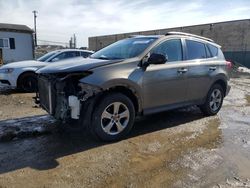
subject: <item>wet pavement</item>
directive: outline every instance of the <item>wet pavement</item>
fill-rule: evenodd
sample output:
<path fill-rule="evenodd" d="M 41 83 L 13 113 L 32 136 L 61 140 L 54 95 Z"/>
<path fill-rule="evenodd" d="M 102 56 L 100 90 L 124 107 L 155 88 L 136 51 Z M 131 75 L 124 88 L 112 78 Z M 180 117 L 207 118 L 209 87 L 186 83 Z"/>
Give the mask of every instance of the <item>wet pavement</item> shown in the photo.
<path fill-rule="evenodd" d="M 198 108 L 193 107 L 171 111 L 145 117 L 138 119 L 131 133 L 125 140 L 114 143 L 107 143 L 97 142 L 84 132 L 75 131 L 67 132 L 61 131 L 51 117 L 44 115 L 40 109 L 23 107 L 23 115 L 19 110 L 18 117 L 13 120 L 15 112 L 20 107 L 15 107 L 15 100 L 22 100 L 26 103 L 25 99 L 21 98 L 13 99 L 13 95 L 0 96 L 5 101 L 9 96 L 13 102 L 13 115 L 0 116 L 0 139 L 8 130 L 11 137 L 4 138 L 0 144 L 0 187 L 250 187 L 250 76 L 239 77 L 231 80 L 232 89 L 229 95 L 225 99 L 223 107 L 217 116 L 211 117 L 204 117 Z M 35 109 L 37 115 L 33 116 Z M 0 111 L 4 111 L 1 106 Z"/>

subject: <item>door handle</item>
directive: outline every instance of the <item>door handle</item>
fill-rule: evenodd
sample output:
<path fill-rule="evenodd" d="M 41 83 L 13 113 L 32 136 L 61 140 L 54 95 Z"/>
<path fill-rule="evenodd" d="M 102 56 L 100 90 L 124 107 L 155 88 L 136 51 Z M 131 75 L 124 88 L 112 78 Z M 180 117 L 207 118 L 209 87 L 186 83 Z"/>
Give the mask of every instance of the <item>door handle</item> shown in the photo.
<path fill-rule="evenodd" d="M 189 70 L 186 68 L 181 68 L 176 71 L 180 74 L 181 74 L 185 73 Z"/>
<path fill-rule="evenodd" d="M 216 67 L 209 67 L 210 72 L 211 71 L 214 71 L 218 68 Z"/>

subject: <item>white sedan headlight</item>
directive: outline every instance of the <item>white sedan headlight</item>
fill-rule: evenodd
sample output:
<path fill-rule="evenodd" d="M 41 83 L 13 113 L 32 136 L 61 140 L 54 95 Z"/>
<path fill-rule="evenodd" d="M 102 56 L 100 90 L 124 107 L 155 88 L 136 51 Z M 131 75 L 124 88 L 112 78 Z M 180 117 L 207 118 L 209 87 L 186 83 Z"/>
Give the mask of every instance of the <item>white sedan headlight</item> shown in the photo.
<path fill-rule="evenodd" d="M 2 68 L 4 69 L 0 69 L 0 73 L 4 73 L 9 74 L 7 73 L 11 73 L 15 70 L 12 68 Z"/>

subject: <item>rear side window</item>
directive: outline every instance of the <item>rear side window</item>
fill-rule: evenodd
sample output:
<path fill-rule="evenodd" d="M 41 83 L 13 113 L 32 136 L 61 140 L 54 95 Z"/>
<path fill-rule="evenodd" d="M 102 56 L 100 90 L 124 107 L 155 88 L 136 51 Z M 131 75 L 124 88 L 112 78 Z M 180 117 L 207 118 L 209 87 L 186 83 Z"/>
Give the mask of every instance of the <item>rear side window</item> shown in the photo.
<path fill-rule="evenodd" d="M 81 56 L 85 58 L 89 57 L 92 53 L 86 52 L 81 52 Z"/>
<path fill-rule="evenodd" d="M 215 57 L 218 56 L 218 48 L 210 44 L 207 44 L 207 46 L 211 54 L 211 57 Z"/>
<path fill-rule="evenodd" d="M 198 59 L 202 59 L 206 58 L 206 51 L 205 44 L 204 44 L 200 42 L 188 40 L 186 40 L 187 54 L 187 59 L 189 60 Z"/>
<path fill-rule="evenodd" d="M 155 53 L 164 55 L 168 60 L 168 62 L 177 61 L 181 61 L 182 59 L 182 47 L 181 40 L 179 39 L 171 39 L 173 40 L 169 40 L 162 43 L 155 48 L 153 50 L 151 53 Z"/>

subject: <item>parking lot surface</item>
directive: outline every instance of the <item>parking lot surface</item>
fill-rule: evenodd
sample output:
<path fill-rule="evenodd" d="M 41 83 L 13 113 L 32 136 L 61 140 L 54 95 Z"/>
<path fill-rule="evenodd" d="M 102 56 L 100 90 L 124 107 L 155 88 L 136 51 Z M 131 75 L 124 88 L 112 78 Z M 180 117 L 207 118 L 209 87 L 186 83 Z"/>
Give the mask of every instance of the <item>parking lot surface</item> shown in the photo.
<path fill-rule="evenodd" d="M 244 75 L 237 78 L 231 79 L 230 83 L 232 87 L 231 91 L 224 101 L 223 107 L 216 117 L 204 117 L 197 107 L 191 107 L 138 118 L 130 135 L 124 140 L 114 143 L 105 143 L 94 141 L 86 132 L 74 131 L 66 132 L 61 130 L 58 124 L 42 110 L 34 105 L 32 99 L 33 94 L 8 93 L 3 92 L 0 96 L 0 187 L 134 187 L 250 187 L 250 82 L 250 75 Z"/>

